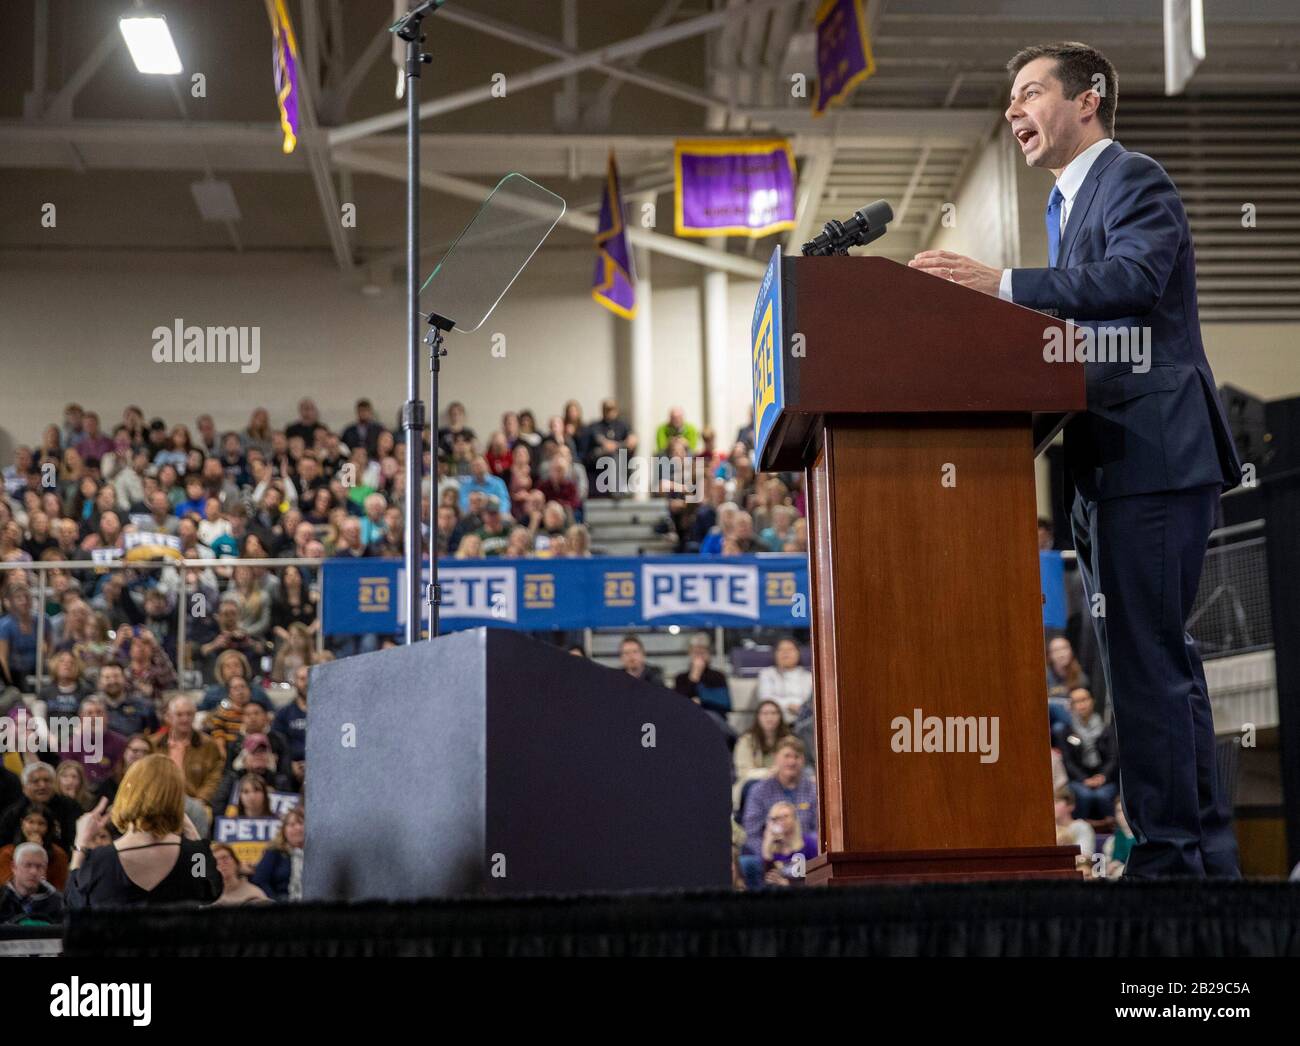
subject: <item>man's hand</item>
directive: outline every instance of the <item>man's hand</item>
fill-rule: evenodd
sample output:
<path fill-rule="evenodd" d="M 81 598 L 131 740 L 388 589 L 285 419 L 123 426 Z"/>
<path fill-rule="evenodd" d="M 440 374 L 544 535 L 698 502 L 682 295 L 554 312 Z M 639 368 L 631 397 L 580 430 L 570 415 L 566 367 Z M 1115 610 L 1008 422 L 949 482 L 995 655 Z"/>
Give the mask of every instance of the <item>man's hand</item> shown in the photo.
<path fill-rule="evenodd" d="M 1095 774 L 1085 779 L 1083 783 L 1087 788 L 1097 788 L 1105 784 L 1106 780 L 1103 774 Z"/>
<path fill-rule="evenodd" d="M 993 296 L 998 295 L 1002 271 L 950 251 L 934 250 L 919 253 L 907 264 L 930 274 Z"/>

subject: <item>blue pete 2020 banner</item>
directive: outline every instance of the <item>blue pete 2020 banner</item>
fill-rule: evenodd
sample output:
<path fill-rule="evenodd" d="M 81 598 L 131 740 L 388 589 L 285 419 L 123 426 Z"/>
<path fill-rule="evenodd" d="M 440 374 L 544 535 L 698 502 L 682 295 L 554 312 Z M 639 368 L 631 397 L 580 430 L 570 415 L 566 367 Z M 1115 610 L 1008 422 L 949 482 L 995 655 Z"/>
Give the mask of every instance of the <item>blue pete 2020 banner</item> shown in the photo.
<path fill-rule="evenodd" d="M 801 629 L 809 627 L 808 566 L 804 556 L 774 554 L 730 557 L 680 555 L 570 559 L 529 559 L 439 560 L 439 580 L 444 594 L 440 619 L 445 630 L 490 626 L 535 631 L 662 626 Z M 328 635 L 368 633 L 397 634 L 403 627 L 399 594 L 403 564 L 399 559 L 328 559 L 322 562 L 322 630 Z M 1043 609 L 1044 627 L 1061 628 L 1065 622 L 1065 603 L 1059 553 L 1040 553 L 1046 599 Z"/>

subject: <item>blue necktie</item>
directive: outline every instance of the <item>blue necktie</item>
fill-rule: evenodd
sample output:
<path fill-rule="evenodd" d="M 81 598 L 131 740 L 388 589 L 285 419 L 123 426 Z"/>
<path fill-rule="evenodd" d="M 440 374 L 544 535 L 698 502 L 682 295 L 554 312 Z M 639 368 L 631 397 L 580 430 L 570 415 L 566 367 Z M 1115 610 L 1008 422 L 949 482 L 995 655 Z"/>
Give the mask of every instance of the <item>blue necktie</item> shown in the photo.
<path fill-rule="evenodd" d="M 1054 186 L 1050 193 L 1045 218 L 1047 230 L 1049 266 L 1056 267 L 1058 259 L 1061 233 L 1060 222 L 1060 214 L 1063 201 L 1063 195 L 1058 187 Z"/>

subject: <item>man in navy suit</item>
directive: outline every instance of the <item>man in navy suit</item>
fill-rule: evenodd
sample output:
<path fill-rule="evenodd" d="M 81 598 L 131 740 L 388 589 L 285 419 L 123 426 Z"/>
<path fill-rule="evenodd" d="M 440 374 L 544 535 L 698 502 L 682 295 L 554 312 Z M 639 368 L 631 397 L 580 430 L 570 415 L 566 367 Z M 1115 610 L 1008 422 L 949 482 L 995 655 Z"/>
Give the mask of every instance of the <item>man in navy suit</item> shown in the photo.
<path fill-rule="evenodd" d="M 1028 165 L 1048 168 L 1056 178 L 1046 212 L 1048 268 L 1000 270 L 948 251 L 924 251 L 909 263 L 932 274 L 1075 322 L 1074 358 L 1085 361 L 1088 408 L 1065 427 L 1065 459 L 1075 485 L 1072 529 L 1114 711 L 1124 809 L 1136 839 L 1125 873 L 1130 876 L 1240 877 L 1236 842 L 1217 788 L 1214 729 L 1202 663 L 1186 628 L 1221 492 L 1239 482 L 1240 468 L 1202 344 L 1198 321 L 1193 244 L 1178 189 L 1156 162 L 1113 141 L 1118 91 L 1115 69 L 1103 55 L 1081 43 L 1023 49 L 1007 66 L 1014 79 L 1006 117 Z"/>

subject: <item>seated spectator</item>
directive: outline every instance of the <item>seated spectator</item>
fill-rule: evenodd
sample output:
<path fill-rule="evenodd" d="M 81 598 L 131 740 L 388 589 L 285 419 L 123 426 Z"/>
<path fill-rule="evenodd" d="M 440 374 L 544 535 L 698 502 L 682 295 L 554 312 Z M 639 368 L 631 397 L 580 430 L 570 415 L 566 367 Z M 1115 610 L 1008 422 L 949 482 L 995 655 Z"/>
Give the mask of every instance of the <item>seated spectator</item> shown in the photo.
<path fill-rule="evenodd" d="M 293 679 L 294 691 L 294 700 L 281 708 L 275 713 L 271 730 L 273 735 L 277 735 L 283 738 L 289 759 L 294 762 L 305 761 L 305 745 L 307 721 L 307 701 L 310 672 L 309 666 L 303 665 L 295 671 Z"/>
<path fill-rule="evenodd" d="M 1114 804 L 1113 813 L 1116 823 L 1115 829 L 1103 846 L 1103 852 L 1107 860 L 1106 867 L 1107 877 L 1113 879 L 1121 878 L 1136 840 L 1125 817 L 1122 799 L 1117 797 Z"/>
<path fill-rule="evenodd" d="M 274 711 L 273 706 L 264 689 L 254 682 L 254 678 L 248 658 L 236 650 L 227 650 L 217 657 L 214 668 L 214 682 L 205 688 L 204 695 L 198 708 L 202 712 L 209 712 L 216 709 L 227 696 L 227 689 L 231 678 L 238 676 L 249 682 L 252 702 L 261 705 L 270 713 Z"/>
<path fill-rule="evenodd" d="M 71 730 L 60 731 L 57 755 L 61 761 L 70 760 L 81 764 L 90 783 L 94 786 L 113 776 L 120 765 L 126 746 L 126 737 L 108 728 L 106 706 L 99 697 L 93 695 L 83 700 L 78 716 L 71 720 Z"/>
<path fill-rule="evenodd" d="M 732 708 L 727 678 L 723 673 L 711 667 L 711 643 L 707 633 L 700 632 L 693 635 L 688 643 L 689 668 L 676 676 L 674 690 L 708 710 L 725 716 Z"/>
<path fill-rule="evenodd" d="M 270 677 L 273 682 L 289 682 L 297 666 L 312 664 L 315 652 L 315 645 L 312 632 L 305 625 L 296 622 L 291 624 L 273 661 Z"/>
<path fill-rule="evenodd" d="M 50 666 L 53 680 L 38 691 L 38 698 L 45 703 L 47 717 L 68 717 L 76 715 L 83 698 L 91 694 L 91 688 L 82 678 L 83 666 L 75 654 L 69 650 L 56 654 Z"/>
<path fill-rule="evenodd" d="M 685 421 L 684 410 L 680 407 L 671 407 L 667 422 L 659 426 L 656 433 L 656 453 L 663 454 L 668 451 L 670 442 L 678 437 L 685 441 L 687 452 L 694 454 L 699 447 L 699 432 L 695 426 Z"/>
<path fill-rule="evenodd" d="M 819 854 L 816 834 L 805 834 L 801 829 L 796 809 L 792 803 L 782 800 L 771 807 L 764 827 L 760 853 L 763 874 L 762 885 L 780 887 L 803 885 L 806 864 Z M 794 861 L 797 856 L 803 857 L 802 863 Z"/>
<path fill-rule="evenodd" d="M 1087 820 L 1103 820 L 1109 816 L 1118 793 L 1117 774 L 1117 756 L 1113 731 L 1096 711 L 1092 695 L 1086 688 L 1080 687 L 1070 692 L 1071 724 L 1061 746 L 1062 758 L 1076 802 L 1076 814 Z"/>
<path fill-rule="evenodd" d="M 642 642 L 637 636 L 629 634 L 622 639 L 620 646 L 620 660 L 624 671 L 632 677 L 657 686 L 666 686 L 662 671 L 656 666 L 647 664 L 644 646 Z"/>
<path fill-rule="evenodd" d="M 724 543 L 732 538 L 736 517 L 740 511 L 739 507 L 731 502 L 723 502 L 716 507 L 713 514 L 714 522 L 699 540 L 699 553 L 703 555 L 719 555 L 723 553 Z M 698 534 L 698 528 L 693 532 Z"/>
<path fill-rule="evenodd" d="M 361 447 L 372 454 L 377 448 L 380 433 L 384 431 L 384 427 L 375 420 L 373 406 L 369 399 L 363 398 L 357 400 L 355 405 L 356 421 L 344 429 L 340 440 L 350 449 Z"/>
<path fill-rule="evenodd" d="M 470 511 L 470 495 L 476 491 L 488 497 L 496 497 L 498 506 L 510 504 L 510 492 L 504 481 L 499 477 L 491 474 L 485 459 L 480 456 L 473 459 L 470 465 L 470 473 L 460 481 L 459 500 L 459 508 L 463 516 Z"/>
<path fill-rule="evenodd" d="M 95 798 L 106 797 L 111 804 L 122 778 L 131 765 L 147 755 L 154 754 L 154 747 L 148 735 L 142 732 L 137 732 L 127 738 L 127 742 L 122 759 L 115 774 L 99 783 L 94 790 Z"/>
<path fill-rule="evenodd" d="M 482 541 L 476 532 L 464 535 L 460 540 L 453 558 L 457 560 L 484 559 Z"/>
<path fill-rule="evenodd" d="M 761 531 L 760 540 L 770 549 L 774 551 L 784 550 L 785 546 L 795 538 L 794 527 L 798 517 L 797 511 L 790 505 L 776 505 L 770 511 L 771 525 Z"/>
<path fill-rule="evenodd" d="M 270 791 L 287 791 L 278 786 L 278 777 L 268 764 L 270 757 L 269 744 L 264 736 L 254 739 L 237 760 L 240 765 L 231 770 L 223 780 L 214 809 L 221 810 L 226 817 L 272 817 Z"/>
<path fill-rule="evenodd" d="M 223 774 L 224 754 L 219 745 L 201 732 L 194 729 L 196 710 L 193 700 L 184 694 L 177 694 L 171 698 L 167 705 L 162 729 L 150 739 L 156 751 L 165 754 L 169 760 L 181 770 L 184 793 L 200 800 L 210 808 Z"/>
<path fill-rule="evenodd" d="M 37 634 L 37 618 L 33 606 L 32 595 L 28 587 L 11 581 L 5 588 L 4 607 L 7 612 L 0 620 L 0 683 L 7 681 L 21 690 L 26 690 L 28 677 L 34 676 L 36 670 Z M 44 639 L 47 658 L 52 651 L 53 626 L 47 621 Z"/>
<path fill-rule="evenodd" d="M 792 803 L 804 837 L 815 836 L 817 827 L 817 799 L 815 782 L 807 772 L 804 746 L 796 737 L 786 736 L 777 742 L 773 772 L 771 776 L 755 784 L 748 792 L 742 815 L 742 826 L 747 836 L 742 861 L 742 869 L 751 883 L 757 870 L 761 878 L 761 845 L 765 823 L 773 805 L 782 801 Z M 758 870 L 753 866 L 758 861 Z"/>
<path fill-rule="evenodd" d="M 1059 748 L 1070 726 L 1069 693 L 1076 688 L 1090 688 L 1090 681 L 1074 654 L 1070 641 L 1065 636 L 1056 636 L 1049 640 L 1047 651 L 1047 682 L 1050 726 L 1053 746 Z"/>
<path fill-rule="evenodd" d="M 69 856 L 67 851 L 53 840 L 54 820 L 52 813 L 45 804 L 27 803 L 20 812 L 18 830 L 0 850 L 0 881 L 8 881 L 12 874 L 13 862 L 18 846 L 29 843 L 41 846 L 48 859 L 46 877 L 56 889 L 61 890 L 66 886 L 69 867 Z"/>
<path fill-rule="evenodd" d="M 222 599 L 217 611 L 217 621 L 218 633 L 214 639 L 200 646 L 199 651 L 205 665 L 204 673 L 206 681 L 214 683 L 217 658 L 225 652 L 232 651 L 242 654 L 246 663 L 259 662 L 266 645 L 247 633 L 239 624 L 240 608 L 238 597 L 228 593 Z"/>
<path fill-rule="evenodd" d="M 213 902 L 214 906 L 236 906 L 248 904 L 269 903 L 269 899 L 261 888 L 248 881 L 244 874 L 244 870 L 231 847 L 223 843 L 217 842 L 211 844 L 211 850 L 223 883 L 221 895 Z"/>
<path fill-rule="evenodd" d="M 76 802 L 84 813 L 95 805 L 97 798 L 90 789 L 84 767 L 81 762 L 74 760 L 63 760 L 56 769 L 56 784 L 59 794 Z"/>
<path fill-rule="evenodd" d="M 387 536 L 387 526 L 385 515 L 388 506 L 386 498 L 382 494 L 374 493 L 366 496 L 363 503 L 363 515 L 360 521 L 361 542 L 365 545 L 370 545 L 380 541 Z"/>
<path fill-rule="evenodd" d="M 733 793 L 733 806 L 736 811 L 743 811 L 745 794 L 754 783 L 770 777 L 775 764 L 776 747 L 782 738 L 791 735 L 790 727 L 785 721 L 777 701 L 763 700 L 755 710 L 753 726 L 739 737 L 733 751 L 735 782 Z"/>
<path fill-rule="evenodd" d="M 240 736 L 244 710 L 251 701 L 251 689 L 247 681 L 240 676 L 235 675 L 230 678 L 227 688 L 227 694 L 218 707 L 210 713 L 205 724 L 205 732 L 221 747 L 224 761 L 226 746 Z"/>
<path fill-rule="evenodd" d="M 305 813 L 300 805 L 284 813 L 279 831 L 264 853 L 253 874 L 251 882 L 263 890 L 269 898 L 277 902 L 302 900 L 302 874 L 305 838 Z"/>
<path fill-rule="evenodd" d="M 177 678 L 173 663 L 149 629 L 137 627 L 129 643 L 129 653 L 124 666 L 126 687 L 130 693 L 157 700 L 167 690 L 174 688 L 177 684 Z"/>
<path fill-rule="evenodd" d="M 22 768 L 22 797 L 9 805 L 0 815 L 0 840 L 13 842 L 19 830 L 22 816 L 26 808 L 33 804 L 47 807 L 53 820 L 53 840 L 67 851 L 74 837 L 76 821 L 82 812 L 77 803 L 58 794 L 54 768 L 44 762 L 32 762 Z"/>
<path fill-rule="evenodd" d="M 722 555 L 745 555 L 772 551 L 754 532 L 753 520 L 750 514 L 744 511 L 737 511 L 732 518 L 732 529 L 729 535 L 730 545 L 724 540 Z"/>
<path fill-rule="evenodd" d="M 534 551 L 533 536 L 529 529 L 525 527 L 514 527 L 510 532 L 506 549 L 503 555 L 507 558 L 526 558 L 532 556 Z"/>
<path fill-rule="evenodd" d="M 270 817 L 270 794 L 274 791 L 297 791 L 292 778 L 280 769 L 270 747 L 270 739 L 264 734 L 248 734 L 228 773 L 224 776 L 218 795 L 225 795 L 227 808 L 233 806 L 240 809 L 264 810 L 264 813 L 240 813 L 239 817 Z M 265 804 L 252 800 L 253 807 L 247 807 L 245 793 L 251 787 L 259 787 L 264 794 Z"/>
<path fill-rule="evenodd" d="M 540 517 L 534 539 L 535 547 L 539 554 L 543 554 L 558 558 L 557 554 L 552 548 L 553 544 L 559 543 L 558 547 L 567 551 L 567 543 L 566 534 L 571 522 L 564 507 L 557 502 L 551 501 L 546 503 Z"/>
<path fill-rule="evenodd" d="M 255 575 L 253 568 L 246 566 L 234 567 L 231 591 L 238 593 L 240 612 L 238 629 L 259 642 L 266 637 L 271 627 L 272 597 L 267 588 Z"/>
<path fill-rule="evenodd" d="M 157 732 L 160 724 L 152 701 L 141 696 L 128 694 L 125 670 L 114 662 L 101 667 L 98 678 L 99 689 L 98 694 L 102 701 L 106 712 L 108 728 L 123 736 Z"/>
<path fill-rule="evenodd" d="M 1054 807 L 1057 845 L 1073 846 L 1077 845 L 1085 858 L 1090 860 L 1095 850 L 1095 830 L 1085 821 L 1074 817 L 1075 801 L 1073 792 L 1067 788 L 1056 792 Z"/>
<path fill-rule="evenodd" d="M 64 915 L 64 901 L 59 891 L 47 878 L 49 867 L 49 857 L 44 847 L 36 843 L 24 842 L 13 849 L 11 875 L 0 890 L 0 925 L 56 925 L 62 922 Z"/>
<path fill-rule="evenodd" d="M 537 487 L 546 502 L 556 502 L 572 512 L 581 510 L 582 504 L 577 485 L 570 476 L 571 464 L 568 458 L 562 453 L 558 453 L 551 458 L 547 468 L 546 478 Z"/>
<path fill-rule="evenodd" d="M 600 462 L 602 458 L 614 458 L 624 449 L 629 457 L 634 454 L 638 445 L 638 437 L 630 431 L 627 424 L 620 416 L 619 406 L 614 399 L 605 399 L 601 405 L 601 418 L 588 426 L 579 442 L 582 450 L 591 488 L 600 491 L 596 479 L 600 472 Z"/>
<path fill-rule="evenodd" d="M 270 741 L 272 754 L 275 758 L 277 766 L 286 768 L 289 762 L 286 742 L 278 735 L 270 736 L 272 715 L 260 704 L 250 701 L 244 709 L 239 735 L 226 745 L 226 761 L 225 765 L 227 772 L 233 765 L 234 761 L 243 749 L 244 740 L 249 736 L 257 734 L 267 735 Z"/>
<path fill-rule="evenodd" d="M 473 441 L 476 437 L 473 429 L 468 427 L 465 423 L 465 409 L 462 403 L 454 401 L 447 406 L 447 425 L 440 427 L 438 431 L 438 440 L 441 453 L 445 456 L 451 456 L 454 451 L 454 441 L 456 437 L 461 437 L 467 442 Z"/>
<path fill-rule="evenodd" d="M 811 699 L 813 690 L 812 672 L 800 665 L 800 649 L 792 638 L 783 638 L 777 644 L 774 651 L 774 666 L 760 670 L 756 692 L 759 700 L 773 700 L 779 705 L 787 722 L 794 723 L 801 707 Z"/>
<path fill-rule="evenodd" d="M 76 846 L 66 897 L 69 908 L 158 905 L 184 902 L 207 904 L 217 900 L 223 883 L 207 841 L 200 839 L 197 829 L 184 812 L 185 782 L 178 765 L 165 755 L 151 755 L 138 760 L 125 774 L 110 814 L 106 799 L 78 820 Z M 88 848 L 110 822 L 122 833 L 111 845 Z"/>
<path fill-rule="evenodd" d="M 583 558 L 591 556 L 591 541 L 589 529 L 583 524 L 574 524 L 568 528 L 565 534 L 566 544 L 566 553 L 569 558 Z"/>
<path fill-rule="evenodd" d="M 484 506 L 482 526 L 476 533 L 480 543 L 481 552 L 484 557 L 493 557 L 505 555 L 509 543 L 511 531 L 515 528 L 514 522 L 505 518 L 501 507 L 502 503 L 495 496 L 489 496 Z"/>
<path fill-rule="evenodd" d="M 505 435 L 500 431 L 494 431 L 489 438 L 487 447 L 484 454 L 484 458 L 492 475 L 503 478 L 509 474 L 513 459 L 511 448 Z"/>

